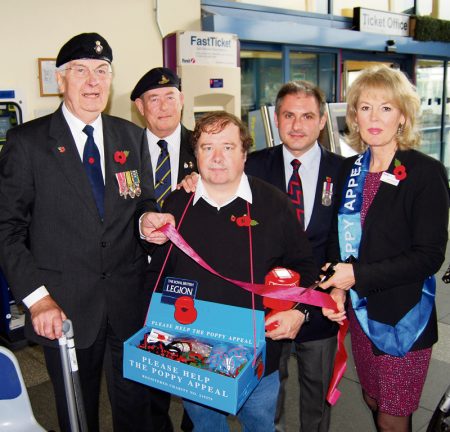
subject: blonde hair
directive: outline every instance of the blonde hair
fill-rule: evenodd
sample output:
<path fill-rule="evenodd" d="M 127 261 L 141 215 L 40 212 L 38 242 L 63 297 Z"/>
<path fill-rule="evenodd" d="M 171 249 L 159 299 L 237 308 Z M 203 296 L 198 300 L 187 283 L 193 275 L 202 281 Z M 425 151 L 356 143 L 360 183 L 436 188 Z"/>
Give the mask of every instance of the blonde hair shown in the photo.
<path fill-rule="evenodd" d="M 408 79 L 403 72 L 388 67 L 384 65 L 380 65 L 364 69 L 350 86 L 347 96 L 347 105 L 346 120 L 349 131 L 346 135 L 346 140 L 349 145 L 357 151 L 363 151 L 367 148 L 367 144 L 362 141 L 356 121 L 357 104 L 361 93 L 368 90 L 376 90 L 384 92 L 391 96 L 391 102 L 398 108 L 405 118 L 405 122 L 401 128 L 399 124 L 399 132 L 396 137 L 396 141 L 399 149 L 404 150 L 413 148 L 419 146 L 421 138 L 417 120 L 420 110 L 420 99 L 416 91 L 414 86 Z"/>

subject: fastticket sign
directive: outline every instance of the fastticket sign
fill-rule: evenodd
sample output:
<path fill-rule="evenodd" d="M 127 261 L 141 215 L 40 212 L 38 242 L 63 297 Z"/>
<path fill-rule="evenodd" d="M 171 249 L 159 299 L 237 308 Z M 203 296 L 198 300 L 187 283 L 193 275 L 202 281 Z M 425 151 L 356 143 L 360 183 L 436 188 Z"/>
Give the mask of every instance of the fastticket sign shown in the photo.
<path fill-rule="evenodd" d="M 410 20 L 409 15 L 393 13 L 357 7 L 358 8 L 354 8 L 354 25 L 356 30 L 372 33 L 383 34 L 393 36 L 409 36 Z"/>
<path fill-rule="evenodd" d="M 228 33 L 223 33 L 196 31 L 180 31 L 178 34 L 178 65 L 204 65 L 225 66 L 236 67 L 238 59 L 238 40 L 237 35 Z"/>

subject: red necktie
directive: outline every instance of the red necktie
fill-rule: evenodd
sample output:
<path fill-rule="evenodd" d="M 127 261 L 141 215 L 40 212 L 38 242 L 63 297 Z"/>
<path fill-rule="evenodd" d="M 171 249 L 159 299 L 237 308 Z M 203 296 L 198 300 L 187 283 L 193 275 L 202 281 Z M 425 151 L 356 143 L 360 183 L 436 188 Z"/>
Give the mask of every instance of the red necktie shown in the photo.
<path fill-rule="evenodd" d="M 290 198 L 296 209 L 297 217 L 303 229 L 305 228 L 304 217 L 304 201 L 302 187 L 301 179 L 298 171 L 301 163 L 298 159 L 294 159 L 290 162 L 293 168 L 293 172 L 288 184 L 288 194 Z"/>

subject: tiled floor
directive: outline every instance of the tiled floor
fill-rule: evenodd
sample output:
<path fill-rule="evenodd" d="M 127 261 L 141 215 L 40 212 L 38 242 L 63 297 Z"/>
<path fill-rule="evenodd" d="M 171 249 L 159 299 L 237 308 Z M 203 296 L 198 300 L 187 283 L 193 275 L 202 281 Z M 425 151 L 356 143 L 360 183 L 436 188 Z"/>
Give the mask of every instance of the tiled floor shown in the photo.
<path fill-rule="evenodd" d="M 450 285 L 443 284 L 440 279 L 444 269 L 437 275 L 438 286 L 437 295 L 437 306 L 439 322 L 439 342 L 435 345 L 430 368 L 421 400 L 419 410 L 413 415 L 413 432 L 425 432 L 433 411 L 450 382 Z M 15 353 L 18 358 L 29 393 L 35 415 L 38 421 L 48 430 L 57 430 L 57 425 L 52 390 L 45 370 L 43 356 L 40 348 L 35 346 L 16 351 Z M 370 413 L 363 402 L 347 338 L 346 342 L 349 354 L 349 359 L 346 374 L 340 385 L 342 393 L 341 398 L 333 409 L 330 432 L 375 432 Z M 288 409 L 287 413 L 288 431 L 298 431 L 298 415 L 297 402 L 298 388 L 296 384 L 296 371 L 295 358 L 291 358 L 290 363 L 291 377 L 288 388 Z M 104 391 L 101 406 L 102 431 L 107 432 L 112 430 L 108 401 Z M 175 400 L 170 409 L 175 426 L 180 424 L 181 410 L 181 404 L 179 400 Z M 232 432 L 241 430 L 235 420 L 230 418 Z"/>

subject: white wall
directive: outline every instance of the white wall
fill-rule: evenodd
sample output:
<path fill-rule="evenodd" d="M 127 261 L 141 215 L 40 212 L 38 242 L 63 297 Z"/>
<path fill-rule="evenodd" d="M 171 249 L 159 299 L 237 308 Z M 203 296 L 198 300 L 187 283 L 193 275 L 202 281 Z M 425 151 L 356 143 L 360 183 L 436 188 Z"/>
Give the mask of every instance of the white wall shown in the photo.
<path fill-rule="evenodd" d="M 0 14 L 2 19 L 0 45 L 0 89 L 16 89 L 20 90 L 26 102 L 27 111 L 24 116 L 29 120 L 46 111 L 54 111 L 61 101 L 57 96 L 41 97 L 39 92 L 38 69 L 38 58 L 46 57 L 55 58 L 61 46 L 74 35 L 84 32 L 97 32 L 107 39 L 112 48 L 114 58 L 113 62 L 114 76 L 108 113 L 137 121 L 138 117 L 129 98 L 131 91 L 139 78 L 149 69 L 162 65 L 162 39 L 156 23 L 154 8 L 157 0 L 15 0 L 1 2 Z M 164 35 L 177 30 L 200 30 L 200 0 L 159 0 L 159 22 Z"/>

